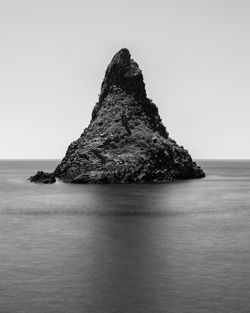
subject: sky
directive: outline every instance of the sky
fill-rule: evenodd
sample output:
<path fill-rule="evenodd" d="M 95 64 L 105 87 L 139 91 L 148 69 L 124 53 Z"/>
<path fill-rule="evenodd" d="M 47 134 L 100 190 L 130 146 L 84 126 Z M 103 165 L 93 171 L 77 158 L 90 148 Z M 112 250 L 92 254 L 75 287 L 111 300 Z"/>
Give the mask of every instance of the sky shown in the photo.
<path fill-rule="evenodd" d="M 139 65 L 143 73 L 148 97 L 158 106 L 160 115 L 171 137 L 186 148 L 195 159 L 250 159 L 250 153 L 250 0 L 104 0 L 9 0 L 0 2 L 0 151 L 0 159 L 62 159 L 69 144 L 78 137 L 89 124 L 93 107 L 97 101 L 106 68 L 115 53 L 124 47 L 129 49 L 133 58 Z"/>

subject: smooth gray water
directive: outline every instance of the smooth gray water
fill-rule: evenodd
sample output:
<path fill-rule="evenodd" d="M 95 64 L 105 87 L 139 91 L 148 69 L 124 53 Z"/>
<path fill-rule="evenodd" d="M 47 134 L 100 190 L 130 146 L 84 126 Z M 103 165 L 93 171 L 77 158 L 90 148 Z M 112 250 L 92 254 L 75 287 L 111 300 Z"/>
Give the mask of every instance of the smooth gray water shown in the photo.
<path fill-rule="evenodd" d="M 0 161 L 0 312 L 7 313 L 61 313 L 141 313 L 155 313 L 159 312 L 178 313 L 211 313 L 250 312 L 250 161 L 200 161 L 207 174 L 206 179 L 185 181 L 168 184 L 146 185 L 73 185 L 58 183 L 49 186 L 32 184 L 25 180 L 38 169 L 53 170 L 58 161 Z"/>

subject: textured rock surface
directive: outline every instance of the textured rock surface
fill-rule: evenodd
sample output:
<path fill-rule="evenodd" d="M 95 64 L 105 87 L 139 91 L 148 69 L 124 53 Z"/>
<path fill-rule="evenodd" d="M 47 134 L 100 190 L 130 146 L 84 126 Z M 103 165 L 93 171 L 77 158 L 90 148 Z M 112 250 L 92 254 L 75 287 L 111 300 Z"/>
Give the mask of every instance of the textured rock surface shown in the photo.
<path fill-rule="evenodd" d="M 90 124 L 84 131 L 80 138 L 70 144 L 65 156 L 52 175 L 66 182 L 77 183 L 130 183 L 153 182 L 166 182 L 176 179 L 200 178 L 205 176 L 203 170 L 194 163 L 187 150 L 177 145 L 175 141 L 170 138 L 162 122 L 155 104 L 147 98 L 142 73 L 137 63 L 131 57 L 128 49 L 121 49 L 113 58 L 106 71 L 101 88 L 101 92 L 98 103 L 94 107 Z M 38 181 L 44 182 L 44 175 L 40 175 L 41 181 L 38 174 L 30 178 L 31 181 Z"/>

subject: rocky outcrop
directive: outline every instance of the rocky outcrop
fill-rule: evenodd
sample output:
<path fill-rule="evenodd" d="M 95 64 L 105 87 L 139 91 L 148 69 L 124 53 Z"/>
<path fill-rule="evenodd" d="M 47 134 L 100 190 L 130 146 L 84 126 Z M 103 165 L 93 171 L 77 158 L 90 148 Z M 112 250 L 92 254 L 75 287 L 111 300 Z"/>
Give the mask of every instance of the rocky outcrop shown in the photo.
<path fill-rule="evenodd" d="M 50 177 L 52 183 L 56 176 L 64 182 L 75 183 L 135 183 L 158 182 L 167 182 L 177 179 L 201 178 L 205 176 L 203 171 L 192 159 L 188 151 L 171 139 L 162 122 L 155 104 L 147 97 L 142 73 L 137 63 L 131 58 L 130 53 L 127 49 L 121 49 L 113 58 L 106 71 L 102 85 L 98 103 L 94 107 L 90 124 L 84 131 L 80 138 L 70 144 L 64 158 L 52 174 L 40 172 L 29 179 L 34 182 L 47 182 L 46 177 Z"/>
<path fill-rule="evenodd" d="M 51 184 L 56 182 L 55 174 L 53 173 L 47 173 L 42 171 L 38 171 L 36 175 L 30 177 L 29 180 L 32 182 L 38 183 Z"/>

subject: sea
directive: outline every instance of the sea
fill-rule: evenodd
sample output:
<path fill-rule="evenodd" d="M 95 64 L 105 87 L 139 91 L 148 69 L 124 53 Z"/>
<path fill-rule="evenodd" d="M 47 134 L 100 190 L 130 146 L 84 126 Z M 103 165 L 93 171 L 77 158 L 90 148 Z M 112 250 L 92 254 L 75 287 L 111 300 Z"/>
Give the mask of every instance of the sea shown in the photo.
<path fill-rule="evenodd" d="M 73 185 L 60 182 L 51 185 L 33 184 L 26 180 L 38 170 L 52 171 L 60 160 L 0 160 L 0 313 L 172 313 L 250 313 L 250 161 L 228 160 L 196 160 L 206 173 L 206 178 L 178 181 L 166 184 L 92 185 Z"/>

